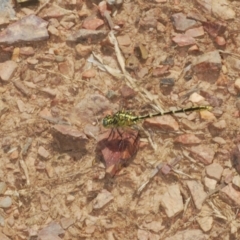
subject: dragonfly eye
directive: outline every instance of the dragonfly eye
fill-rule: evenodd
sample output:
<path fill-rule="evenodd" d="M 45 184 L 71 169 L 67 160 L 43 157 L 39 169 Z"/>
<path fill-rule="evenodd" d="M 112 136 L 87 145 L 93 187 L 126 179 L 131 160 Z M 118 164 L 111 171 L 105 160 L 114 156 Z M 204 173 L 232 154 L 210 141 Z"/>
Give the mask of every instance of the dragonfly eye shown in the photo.
<path fill-rule="evenodd" d="M 103 119 L 102 123 L 104 127 L 109 127 L 111 123 L 109 116 L 108 116 L 104 118 Z"/>

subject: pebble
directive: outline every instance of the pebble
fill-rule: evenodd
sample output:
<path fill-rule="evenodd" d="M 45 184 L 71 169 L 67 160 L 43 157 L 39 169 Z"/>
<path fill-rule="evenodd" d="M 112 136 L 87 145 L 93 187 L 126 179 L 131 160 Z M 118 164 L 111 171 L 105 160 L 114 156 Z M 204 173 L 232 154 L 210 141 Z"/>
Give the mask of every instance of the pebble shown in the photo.
<path fill-rule="evenodd" d="M 0 78 L 1 80 L 7 82 L 5 81 L 10 81 L 10 80 L 13 76 L 15 72 L 16 71 L 18 66 L 17 63 L 11 60 L 7 60 L 9 61 L 6 61 L 2 63 L 0 63 Z"/>
<path fill-rule="evenodd" d="M 211 7 L 212 13 L 217 19 L 228 20 L 234 19 L 236 15 L 235 11 L 231 8 L 229 6 L 229 2 L 226 0 L 212 0 L 211 3 Z"/>
<path fill-rule="evenodd" d="M 157 31 L 161 33 L 162 33 L 166 32 L 166 28 L 162 23 L 158 22 L 157 22 Z"/>
<path fill-rule="evenodd" d="M 185 31 L 197 25 L 197 22 L 195 20 L 189 19 L 188 19 L 186 15 L 180 12 L 181 13 L 176 13 L 172 15 L 173 23 L 176 29 L 176 30 L 181 31 Z"/>
<path fill-rule="evenodd" d="M 58 6 L 57 4 L 53 4 L 55 5 L 51 5 L 48 7 L 43 9 L 40 13 L 40 17 L 41 17 L 45 19 L 54 18 L 60 18 L 73 12 L 71 11 Z"/>
<path fill-rule="evenodd" d="M 214 190 L 215 189 L 217 184 L 217 180 L 207 177 L 204 177 L 204 185 L 210 190 Z"/>
<path fill-rule="evenodd" d="M 224 119 L 217 122 L 212 123 L 212 126 L 218 130 L 224 130 L 225 129 L 227 125 L 225 120 Z"/>
<path fill-rule="evenodd" d="M 74 63 L 72 59 L 73 58 L 67 57 L 66 61 L 58 63 L 58 68 L 61 73 L 66 76 L 70 78 L 73 78 L 74 74 Z"/>
<path fill-rule="evenodd" d="M 200 111 L 201 120 L 202 119 L 203 119 L 207 121 L 210 121 L 211 122 L 216 120 L 216 118 L 214 114 L 212 112 L 208 111 Z"/>
<path fill-rule="evenodd" d="M 33 56 L 35 53 L 33 47 L 29 47 L 31 46 L 27 47 L 21 47 L 20 50 L 20 55 L 31 56 Z"/>
<path fill-rule="evenodd" d="M 207 168 L 205 168 L 206 174 L 207 176 L 216 180 L 219 181 L 221 178 L 223 170 L 223 168 L 220 164 L 216 163 L 213 163 L 211 164 L 205 167 Z"/>
<path fill-rule="evenodd" d="M 72 218 L 62 218 L 60 221 L 61 226 L 63 229 L 67 229 L 68 228 L 72 225 L 74 224 L 75 220 Z"/>
<path fill-rule="evenodd" d="M 69 194 L 66 196 L 66 203 L 68 204 L 74 201 L 75 199 L 75 197 L 73 195 Z"/>
<path fill-rule="evenodd" d="M 88 29 L 95 30 L 101 26 L 104 25 L 104 21 L 103 20 L 96 17 L 93 18 L 91 17 L 87 18 L 83 21 L 83 28 Z"/>
<path fill-rule="evenodd" d="M 183 201 L 178 184 L 174 184 L 176 185 L 171 185 L 167 187 L 167 191 L 162 195 L 161 200 L 161 204 L 165 210 L 166 213 L 169 218 L 173 217 L 183 211 Z"/>
<path fill-rule="evenodd" d="M 85 71 L 82 73 L 82 78 L 94 78 L 96 76 L 96 72 L 95 69 L 89 69 Z"/>
<path fill-rule="evenodd" d="M 4 217 L 1 215 L 0 216 L 0 226 L 3 227 L 4 227 L 5 223 Z M 0 239 L 2 240 L 2 238 Z"/>
<path fill-rule="evenodd" d="M 127 46 L 131 45 L 132 41 L 129 36 L 130 35 L 121 35 L 123 36 L 118 36 L 117 38 L 119 45 Z"/>
<path fill-rule="evenodd" d="M 113 195 L 105 189 L 102 189 L 102 190 L 93 201 L 93 208 L 95 209 L 99 209 L 101 208 L 114 199 Z"/>
<path fill-rule="evenodd" d="M 177 44 L 179 45 L 177 46 L 187 46 L 195 44 L 196 42 L 194 38 L 190 36 L 188 36 L 184 34 L 177 34 L 176 36 L 171 39 Z"/>
<path fill-rule="evenodd" d="M 87 45 L 77 44 L 75 47 L 75 49 L 77 53 L 80 57 L 87 57 L 92 51 L 92 47 L 91 45 Z"/>
<path fill-rule="evenodd" d="M 1 197 L 0 200 L 0 208 L 9 208 L 12 204 L 12 199 L 8 196 L 4 197 Z"/>
<path fill-rule="evenodd" d="M 11 161 L 12 159 L 14 162 L 17 158 L 18 160 L 19 154 L 18 150 L 16 150 L 12 152 L 9 157 Z"/>
<path fill-rule="evenodd" d="M 174 141 L 176 143 L 180 143 L 185 145 L 192 144 L 197 144 L 201 143 L 201 139 L 200 139 L 193 134 L 189 133 L 190 134 L 183 134 L 175 138 Z"/>
<path fill-rule="evenodd" d="M 240 91 L 240 78 L 237 78 L 235 81 L 234 86 L 238 91 L 239 93 Z"/>
<path fill-rule="evenodd" d="M 5 190 L 6 192 L 7 187 L 5 182 L 0 182 L 0 195 L 3 194 L 4 194 Z"/>
<path fill-rule="evenodd" d="M 195 37 L 199 37 L 204 35 L 204 30 L 202 26 L 201 26 L 197 28 L 192 28 L 186 31 L 185 34 L 188 36 Z"/>
<path fill-rule="evenodd" d="M 214 137 L 212 140 L 212 141 L 221 145 L 226 144 L 226 142 L 223 138 L 219 137 Z"/>
<path fill-rule="evenodd" d="M 195 92 L 194 93 L 193 92 L 189 98 L 189 102 L 190 101 L 194 103 L 196 103 L 204 100 L 204 97 L 203 97 L 199 94 Z"/>
<path fill-rule="evenodd" d="M 236 176 L 234 176 L 232 180 L 232 183 L 235 188 L 239 191 L 240 189 L 240 176 L 238 175 Z"/>
<path fill-rule="evenodd" d="M 224 37 L 220 36 L 217 36 L 215 39 L 215 43 L 216 41 L 217 45 L 221 46 L 225 46 L 226 45 L 226 41 Z"/>
<path fill-rule="evenodd" d="M 50 155 L 49 151 L 44 148 L 45 147 L 40 146 L 38 149 L 38 154 L 45 159 L 47 159 Z"/>
<path fill-rule="evenodd" d="M 189 149 L 192 154 L 202 162 L 207 165 L 212 163 L 215 153 L 214 148 L 209 145 L 201 145 L 197 146 L 193 146 Z"/>
<path fill-rule="evenodd" d="M 204 205 L 202 208 L 201 212 L 199 213 L 199 217 L 197 217 L 197 221 L 199 225 L 204 232 L 207 232 L 211 230 L 213 225 L 212 209 L 207 205 Z"/>
<path fill-rule="evenodd" d="M 187 185 L 190 191 L 195 205 L 198 210 L 201 210 L 202 206 L 203 203 L 207 195 L 205 191 L 204 193 L 203 185 L 199 182 L 195 181 L 187 181 Z"/>
<path fill-rule="evenodd" d="M 59 30 L 54 26 L 50 25 L 48 28 L 49 33 L 54 36 L 59 36 L 60 34 Z"/>
<path fill-rule="evenodd" d="M 49 35 L 47 29 L 48 22 L 32 14 L 28 16 L 24 17 L 20 20 L 10 25 L 0 33 L 0 44 L 9 44 L 27 42 L 37 41 L 41 41 L 45 40 L 49 38 Z M 34 34 L 31 33 L 34 28 Z"/>

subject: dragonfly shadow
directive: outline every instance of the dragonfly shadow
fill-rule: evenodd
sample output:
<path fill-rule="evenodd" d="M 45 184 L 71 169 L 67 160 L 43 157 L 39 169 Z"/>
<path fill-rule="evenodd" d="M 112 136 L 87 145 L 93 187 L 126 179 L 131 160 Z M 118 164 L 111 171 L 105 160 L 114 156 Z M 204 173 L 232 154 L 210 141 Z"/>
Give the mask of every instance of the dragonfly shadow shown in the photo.
<path fill-rule="evenodd" d="M 138 150 L 139 142 L 139 136 L 138 131 L 130 129 L 118 129 L 114 128 L 107 131 L 99 136 L 99 137 L 96 149 L 96 155 L 105 163 L 106 167 L 108 173 L 112 176 L 124 166 L 127 166 L 136 154 Z"/>

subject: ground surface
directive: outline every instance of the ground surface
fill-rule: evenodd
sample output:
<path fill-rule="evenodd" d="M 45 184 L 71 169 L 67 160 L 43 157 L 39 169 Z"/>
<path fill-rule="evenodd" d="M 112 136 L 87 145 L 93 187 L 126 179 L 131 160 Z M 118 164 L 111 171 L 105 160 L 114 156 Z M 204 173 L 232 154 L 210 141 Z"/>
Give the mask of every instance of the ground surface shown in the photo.
<path fill-rule="evenodd" d="M 0 37 L 0 133 L 0 239 L 109 239 L 157 239 L 239 239 L 240 177 L 240 146 L 239 142 L 240 92 L 239 72 L 240 68 L 239 1 L 177 1 L 128 1 L 105 8 L 106 3 L 95 1 L 49 1 L 41 0 L 38 4 L 13 7 L 10 15 L 0 19 L 2 30 Z M 140 130 L 119 129 L 120 133 L 105 130 L 102 126 L 103 117 L 124 108 L 141 115 L 166 110 L 173 110 L 199 105 L 212 107 L 212 109 L 150 119 L 137 124 L 145 128 Z M 36 24 L 30 28 L 18 20 L 30 14 L 36 15 L 47 22 L 31 17 L 30 22 Z M 5 30 L 14 22 L 18 22 L 13 35 Z M 127 139 L 132 145 L 124 150 L 121 138 Z M 80 29 L 93 29 L 91 33 L 79 32 Z M 138 130 L 140 135 L 140 141 L 136 140 Z"/>

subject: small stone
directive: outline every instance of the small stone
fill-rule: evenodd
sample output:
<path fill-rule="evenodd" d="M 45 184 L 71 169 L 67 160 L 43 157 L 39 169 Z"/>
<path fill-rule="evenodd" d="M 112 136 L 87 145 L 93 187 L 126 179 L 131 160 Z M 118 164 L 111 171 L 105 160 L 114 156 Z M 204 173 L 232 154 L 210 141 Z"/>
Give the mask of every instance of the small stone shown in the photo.
<path fill-rule="evenodd" d="M 27 60 L 27 63 L 31 65 L 35 65 L 38 64 L 39 60 L 38 59 L 29 57 Z"/>
<path fill-rule="evenodd" d="M 89 56 L 92 51 L 92 46 L 87 45 L 77 44 L 75 48 L 76 51 L 79 56 L 84 57 Z"/>
<path fill-rule="evenodd" d="M 12 204 L 12 199 L 8 196 L 4 197 L 1 197 L 0 200 L 0 208 L 9 208 Z"/>
<path fill-rule="evenodd" d="M 87 18 L 83 21 L 83 28 L 93 30 L 95 30 L 101 26 L 104 25 L 104 21 L 103 20 L 96 17 L 93 18 L 91 17 Z"/>
<path fill-rule="evenodd" d="M 60 34 L 59 30 L 54 26 L 50 25 L 48 28 L 48 31 L 51 35 L 56 36 L 58 37 Z"/>
<path fill-rule="evenodd" d="M 166 27 L 162 24 L 163 23 L 157 22 L 157 31 L 162 33 L 166 32 Z"/>
<path fill-rule="evenodd" d="M 118 36 L 117 38 L 119 45 L 127 46 L 131 45 L 132 41 L 129 36 L 130 35 L 121 35 L 123 36 Z"/>
<path fill-rule="evenodd" d="M 163 65 L 165 66 L 160 66 L 153 69 L 152 72 L 152 76 L 155 77 L 159 77 L 164 75 L 168 73 L 169 67 L 168 65 Z"/>
<path fill-rule="evenodd" d="M 1 215 L 0 216 L 0 226 L 3 227 L 4 227 L 5 223 L 4 217 Z M 1 240 L 3 240 L 2 237 Z"/>
<path fill-rule="evenodd" d="M 18 66 L 17 63 L 11 60 L 1 63 L 0 64 L 0 80 L 5 81 L 9 81 L 12 77 L 17 69 Z"/>
<path fill-rule="evenodd" d="M 66 197 L 66 202 L 69 203 L 73 202 L 75 199 L 76 198 L 72 195 L 68 194 Z"/>
<path fill-rule="evenodd" d="M 40 18 L 33 14 L 23 17 L 23 18 L 16 22 L 11 24 L 5 29 L 0 33 L 0 44 L 3 43 L 10 44 L 17 43 L 37 41 L 42 41 L 48 39 L 49 35 L 48 34 L 47 28 L 48 22 Z M 34 33 L 33 35 L 33 31 L 34 29 Z"/>
<path fill-rule="evenodd" d="M 203 25 L 204 30 L 212 37 L 215 38 L 220 35 L 223 35 L 227 28 L 227 24 L 221 21 L 211 22 L 207 21 L 202 23 Z"/>
<path fill-rule="evenodd" d="M 72 225 L 74 224 L 75 220 L 72 218 L 62 218 L 60 221 L 61 226 L 63 229 L 67 229 L 68 228 Z"/>
<path fill-rule="evenodd" d="M 239 191 L 240 189 L 240 176 L 238 175 L 236 176 L 234 176 L 232 180 L 233 187 L 237 188 L 235 189 Z"/>
<path fill-rule="evenodd" d="M 141 68 L 137 74 L 139 78 L 142 78 L 148 74 L 148 68 L 144 67 L 142 68 Z"/>
<path fill-rule="evenodd" d="M 89 69 L 85 71 L 82 73 L 82 78 L 94 78 L 96 75 L 96 73 L 94 69 Z"/>
<path fill-rule="evenodd" d="M 74 72 L 74 63 L 72 58 L 70 57 L 69 56 L 66 60 L 66 61 L 58 63 L 58 68 L 59 70 L 62 74 L 71 78 L 73 78 Z"/>
<path fill-rule="evenodd" d="M 133 89 L 126 85 L 124 85 L 120 90 L 120 92 L 123 98 L 127 98 L 128 99 L 133 98 L 137 94 Z"/>
<path fill-rule="evenodd" d="M 225 119 L 221 120 L 217 122 L 212 123 L 212 125 L 210 126 L 212 126 L 218 130 L 223 130 L 226 128 L 226 124 L 227 125 L 225 120 L 223 120 Z"/>
<path fill-rule="evenodd" d="M 217 36 L 215 39 L 215 43 L 216 41 L 217 45 L 221 46 L 225 46 L 226 45 L 226 41 L 224 37 L 220 36 Z"/>
<path fill-rule="evenodd" d="M 172 15 L 173 23 L 176 29 L 176 30 L 181 31 L 185 31 L 197 25 L 197 22 L 196 21 L 191 19 L 187 19 L 187 16 L 184 14 L 180 12 L 181 13 L 177 13 Z"/>
<path fill-rule="evenodd" d="M 183 211 L 183 200 L 180 192 L 179 185 L 175 184 L 168 187 L 166 192 L 162 195 L 161 200 L 161 204 L 165 210 L 167 215 L 169 218 L 173 217 L 182 211 Z"/>
<path fill-rule="evenodd" d="M 45 159 L 47 159 L 48 158 L 50 154 L 44 147 L 40 146 L 38 150 L 38 154 Z"/>
<path fill-rule="evenodd" d="M 197 93 L 195 91 L 194 94 L 193 92 L 189 98 L 189 102 L 190 101 L 194 103 L 197 103 L 204 100 L 204 97 L 203 97 Z"/>
<path fill-rule="evenodd" d="M 164 116 L 157 117 L 146 119 L 143 124 L 147 127 L 154 127 L 158 128 L 162 130 L 168 130 L 177 131 L 179 129 L 179 125 L 178 123 L 172 116 L 168 115 L 164 115 Z"/>
<path fill-rule="evenodd" d="M 0 195 L 4 194 L 5 190 L 6 192 L 7 187 L 5 182 L 0 182 Z"/>
<path fill-rule="evenodd" d="M 21 47 L 20 50 L 20 55 L 31 56 L 33 56 L 35 53 L 33 47 Z"/>
<path fill-rule="evenodd" d="M 207 196 L 208 195 L 204 192 L 203 187 L 203 186 L 200 182 L 194 181 L 187 181 L 187 185 L 190 191 L 193 198 L 193 200 L 197 209 L 201 211 L 202 205 L 204 201 Z"/>
<path fill-rule="evenodd" d="M 72 13 L 73 12 L 64 8 L 59 7 L 57 4 L 55 4 L 50 6 L 46 8 L 45 7 L 43 11 L 41 11 L 40 16 L 45 19 L 54 18 L 60 18 L 68 14 Z"/>
<path fill-rule="evenodd" d="M 184 34 L 177 34 L 176 36 L 171 39 L 177 44 L 179 45 L 177 46 L 187 46 L 192 45 L 196 43 L 194 38 L 190 36 L 188 36 Z"/>
<path fill-rule="evenodd" d="M 101 208 L 114 199 L 113 195 L 105 189 L 102 189 L 102 190 L 93 201 L 93 208 L 95 209 L 99 209 Z"/>
<path fill-rule="evenodd" d="M 188 52 L 195 52 L 199 51 L 199 48 L 196 44 L 194 45 L 190 47 L 189 46 Z"/>
<path fill-rule="evenodd" d="M 12 152 L 9 157 L 11 159 L 9 160 L 14 160 L 18 159 L 19 155 L 18 150 L 16 150 Z"/>
<path fill-rule="evenodd" d="M 191 133 L 187 134 L 183 134 L 175 138 L 174 141 L 175 143 L 179 143 L 187 145 L 188 144 L 197 144 L 201 142 L 201 140 L 193 134 L 189 134 Z"/>
<path fill-rule="evenodd" d="M 212 163 L 215 153 L 215 152 L 211 146 L 204 145 L 201 145 L 197 146 L 192 146 L 190 149 L 191 154 L 192 154 L 202 162 L 207 165 Z"/>
<path fill-rule="evenodd" d="M 157 26 L 157 19 L 153 16 L 148 16 L 141 18 L 139 22 L 139 25 L 143 28 L 148 29 L 152 29 L 150 28 L 155 29 Z"/>
<path fill-rule="evenodd" d="M 226 142 L 223 138 L 219 137 L 214 137 L 212 140 L 212 141 L 221 145 L 226 144 Z"/>
<path fill-rule="evenodd" d="M 208 205 L 204 205 L 200 213 L 198 214 L 197 221 L 199 225 L 204 232 L 207 232 L 211 230 L 212 229 L 213 221 L 213 217 L 211 216 L 212 214 L 212 210 Z"/>
<path fill-rule="evenodd" d="M 210 190 L 214 190 L 216 188 L 217 180 L 211 178 L 205 177 L 204 178 L 204 185 Z"/>
<path fill-rule="evenodd" d="M 202 26 L 201 26 L 197 28 L 192 28 L 186 31 L 185 33 L 187 36 L 196 37 L 203 36 L 204 34 L 204 30 Z"/>
<path fill-rule="evenodd" d="M 239 93 L 240 91 L 240 78 L 237 78 L 235 81 L 234 86 L 238 91 Z"/>
<path fill-rule="evenodd" d="M 207 121 L 211 122 L 216 120 L 216 118 L 212 112 L 208 111 L 200 111 L 201 120 L 202 119 L 203 119 Z"/>
<path fill-rule="evenodd" d="M 213 163 L 209 165 L 205 168 L 207 176 L 214 179 L 218 181 L 221 179 L 222 171 L 223 173 L 223 168 L 220 164 L 216 163 Z"/>
<path fill-rule="evenodd" d="M 211 6 L 212 14 L 217 18 L 225 20 L 229 20 L 234 19 L 236 15 L 235 11 L 231 8 L 229 2 L 226 0 L 212 0 L 211 2 Z"/>

